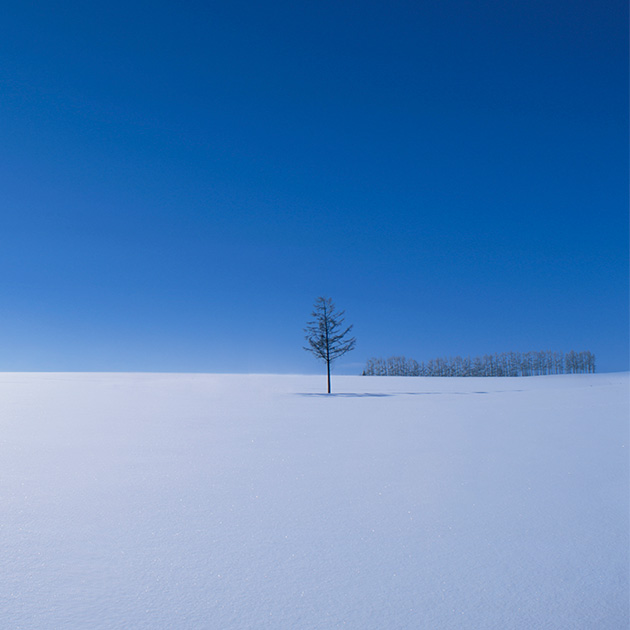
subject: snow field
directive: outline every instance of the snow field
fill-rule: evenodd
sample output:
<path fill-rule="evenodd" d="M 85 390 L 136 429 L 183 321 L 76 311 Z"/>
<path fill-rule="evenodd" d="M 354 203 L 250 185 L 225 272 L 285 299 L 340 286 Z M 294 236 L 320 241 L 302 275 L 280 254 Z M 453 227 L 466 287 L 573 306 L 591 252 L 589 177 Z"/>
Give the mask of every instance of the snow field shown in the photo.
<path fill-rule="evenodd" d="M 0 576 L 0 627 L 17 630 L 132 629 L 162 630 L 321 629 L 616 629 L 628 627 L 628 374 L 491 379 L 455 378 L 333 377 L 333 396 L 324 396 L 325 376 L 135 374 L 4 374 L 0 374 Z"/>

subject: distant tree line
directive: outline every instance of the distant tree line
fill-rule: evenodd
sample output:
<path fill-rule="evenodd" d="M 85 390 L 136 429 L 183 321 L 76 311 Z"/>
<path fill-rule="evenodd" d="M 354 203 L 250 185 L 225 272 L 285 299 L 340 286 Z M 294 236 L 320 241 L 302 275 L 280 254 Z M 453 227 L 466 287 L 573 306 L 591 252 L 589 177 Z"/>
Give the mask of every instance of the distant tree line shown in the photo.
<path fill-rule="evenodd" d="M 589 351 L 577 352 L 573 350 L 567 353 L 547 351 L 519 353 L 515 352 L 470 357 L 436 358 L 425 363 L 399 356 L 391 357 L 387 359 L 377 358 L 368 358 L 363 376 L 430 376 L 451 377 L 460 376 L 505 377 L 595 373 L 595 355 Z"/>

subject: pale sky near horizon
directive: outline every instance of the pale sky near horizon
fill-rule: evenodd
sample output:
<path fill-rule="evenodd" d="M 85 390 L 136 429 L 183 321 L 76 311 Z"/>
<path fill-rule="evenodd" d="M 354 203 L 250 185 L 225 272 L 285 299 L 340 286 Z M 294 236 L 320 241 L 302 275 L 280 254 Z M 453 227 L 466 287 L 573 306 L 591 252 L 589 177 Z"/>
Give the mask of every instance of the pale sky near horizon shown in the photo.
<path fill-rule="evenodd" d="M 165 2 L 57 3 L 26 1 L 5 6 L 0 27 L 0 140 L 2 204 L 0 211 L 0 371 L 179 371 L 311 373 L 323 370 L 303 348 L 303 328 L 318 295 L 330 296 L 355 327 L 357 350 L 338 361 L 337 373 L 358 373 L 369 356 L 405 355 L 423 362 L 434 357 L 534 350 L 591 350 L 601 371 L 628 370 L 628 12 L 626 2 L 534 1 L 468 3 L 462 0 L 329 2 Z"/>

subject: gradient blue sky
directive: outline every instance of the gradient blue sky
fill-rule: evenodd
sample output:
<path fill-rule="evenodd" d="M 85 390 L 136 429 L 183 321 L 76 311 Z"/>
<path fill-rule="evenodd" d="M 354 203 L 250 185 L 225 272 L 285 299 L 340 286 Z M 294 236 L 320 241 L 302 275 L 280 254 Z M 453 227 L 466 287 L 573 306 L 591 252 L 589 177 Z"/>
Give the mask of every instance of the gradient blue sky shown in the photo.
<path fill-rule="evenodd" d="M 628 370 L 628 21 L 626 1 L 479 1 L 289 1 L 53 3 L 25 1 L 5 4 L 0 25 L 0 275 L 0 370 L 279 372 L 317 373 L 323 369 L 303 349 L 303 329 L 317 295 L 331 296 L 355 327 L 357 349 L 339 361 L 336 373 L 358 373 L 367 357 L 403 354 L 418 359 L 508 351 L 589 349 L 596 354 L 600 371 Z"/>

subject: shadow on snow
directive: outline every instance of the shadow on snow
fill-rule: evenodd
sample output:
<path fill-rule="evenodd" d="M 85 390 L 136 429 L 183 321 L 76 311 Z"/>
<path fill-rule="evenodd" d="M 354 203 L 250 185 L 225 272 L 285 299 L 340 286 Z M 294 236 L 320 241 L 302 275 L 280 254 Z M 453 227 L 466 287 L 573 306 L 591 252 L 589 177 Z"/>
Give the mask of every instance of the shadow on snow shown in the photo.
<path fill-rule="evenodd" d="M 502 390 L 494 392 L 485 391 L 463 392 L 451 392 L 447 391 L 441 392 L 434 391 L 430 392 L 402 392 L 380 393 L 296 393 L 295 395 L 303 397 L 337 397 L 358 398 L 406 396 L 444 395 L 485 395 L 493 393 L 521 392 L 525 390 L 518 390 Z"/>

